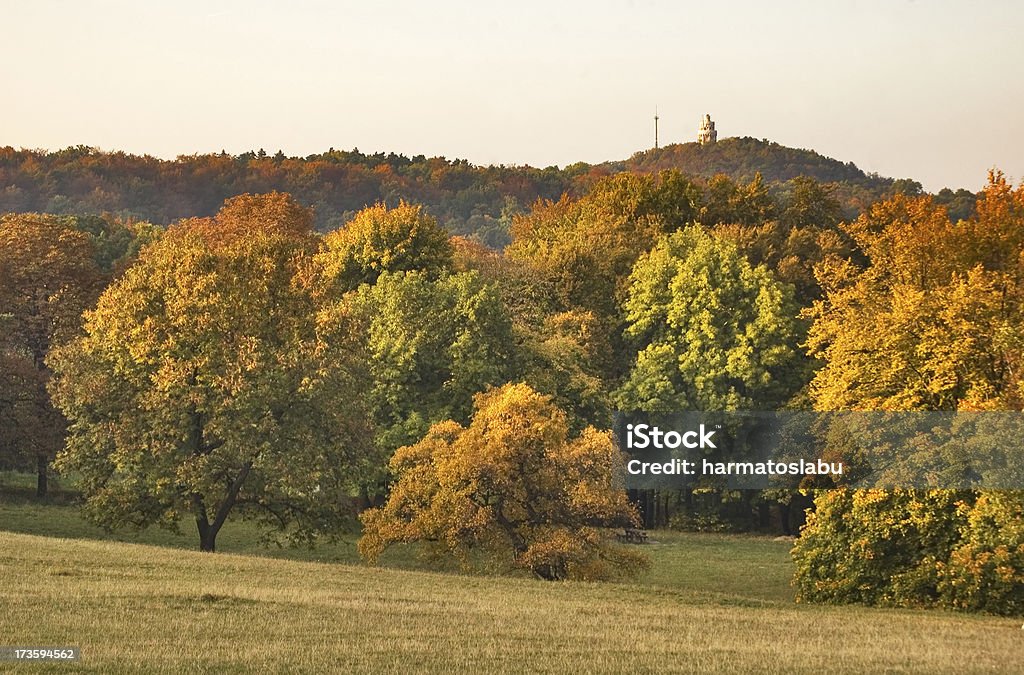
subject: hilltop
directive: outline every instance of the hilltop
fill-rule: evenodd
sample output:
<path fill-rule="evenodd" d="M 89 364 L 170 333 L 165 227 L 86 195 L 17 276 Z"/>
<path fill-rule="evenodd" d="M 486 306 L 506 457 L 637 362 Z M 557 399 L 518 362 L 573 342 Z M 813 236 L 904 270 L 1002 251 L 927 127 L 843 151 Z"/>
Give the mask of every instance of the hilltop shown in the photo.
<path fill-rule="evenodd" d="M 678 169 L 690 175 L 708 177 L 721 173 L 738 180 L 750 179 L 758 172 L 768 183 L 788 181 L 799 176 L 806 176 L 825 183 L 849 182 L 877 189 L 892 187 L 893 179 L 866 173 L 851 162 L 845 163 L 822 155 L 812 150 L 786 147 L 766 139 L 760 140 L 749 137 L 724 138 L 716 143 L 701 145 L 695 142 L 668 145 L 661 148 L 637 152 L 627 160 L 605 163 L 611 171 L 649 172 L 667 169 Z"/>

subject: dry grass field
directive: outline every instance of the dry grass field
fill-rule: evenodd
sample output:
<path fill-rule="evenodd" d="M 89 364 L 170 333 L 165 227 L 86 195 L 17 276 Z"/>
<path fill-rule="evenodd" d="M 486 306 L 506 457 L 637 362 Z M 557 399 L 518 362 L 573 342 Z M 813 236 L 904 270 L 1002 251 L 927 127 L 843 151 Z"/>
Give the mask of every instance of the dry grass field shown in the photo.
<path fill-rule="evenodd" d="M 670 537 L 650 547 L 655 565 L 649 576 L 633 584 L 548 583 L 526 579 L 474 576 L 222 553 L 213 555 L 159 546 L 0 532 L 0 644 L 70 645 L 82 648 L 82 660 L 70 668 L 77 672 L 116 673 L 155 672 L 807 672 L 1024 672 L 1024 633 L 1016 620 L 935 612 L 795 605 L 783 580 L 788 545 L 770 540 L 691 535 Z M 12 672 L 69 672 L 68 665 L 28 666 L 2 663 Z M 19 506 L 0 511 L 0 530 L 10 523 Z"/>

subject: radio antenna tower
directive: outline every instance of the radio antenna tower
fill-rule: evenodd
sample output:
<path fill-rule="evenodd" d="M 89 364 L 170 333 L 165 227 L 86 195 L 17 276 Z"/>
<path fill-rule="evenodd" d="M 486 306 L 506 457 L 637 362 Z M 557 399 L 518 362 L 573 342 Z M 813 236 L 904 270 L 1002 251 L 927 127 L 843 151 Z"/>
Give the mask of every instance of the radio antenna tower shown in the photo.
<path fill-rule="evenodd" d="M 658 125 L 659 117 L 657 113 L 657 106 L 655 110 L 654 121 L 654 130 L 655 134 L 654 143 L 654 148 L 658 149 L 659 145 L 658 140 Z"/>

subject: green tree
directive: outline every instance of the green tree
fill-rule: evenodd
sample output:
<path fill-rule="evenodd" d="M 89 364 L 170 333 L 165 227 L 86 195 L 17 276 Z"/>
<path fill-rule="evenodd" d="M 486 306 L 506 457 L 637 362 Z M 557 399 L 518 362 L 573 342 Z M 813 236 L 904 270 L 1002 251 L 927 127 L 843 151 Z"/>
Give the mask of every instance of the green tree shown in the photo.
<path fill-rule="evenodd" d="M 59 221 L 74 229 L 87 234 L 94 247 L 96 264 L 105 274 L 114 275 L 126 269 L 136 257 L 142 246 L 155 240 L 162 230 L 147 222 L 125 221 L 107 214 L 102 216 L 90 215 L 72 215 L 59 217 Z"/>
<path fill-rule="evenodd" d="M 793 368 L 798 359 L 794 347 L 796 310 L 789 287 L 776 282 L 767 268 L 751 266 L 732 243 L 717 238 L 695 226 L 664 237 L 650 253 L 640 259 L 633 270 L 626 306 L 628 324 L 626 335 L 639 350 L 631 372 L 617 395 L 624 409 L 657 412 L 705 410 L 770 409 L 783 403 L 800 384 Z"/>
<path fill-rule="evenodd" d="M 615 395 L 622 410 L 667 413 L 691 410 L 712 411 L 774 409 L 785 403 L 806 380 L 806 363 L 794 349 L 799 333 L 791 286 L 777 282 L 765 266 L 753 266 L 730 240 L 718 238 L 696 225 L 664 237 L 652 251 L 638 261 L 630 278 L 629 294 L 625 304 L 627 322 L 626 336 L 635 349 L 632 369 Z M 701 499 L 686 496 L 687 509 L 702 509 L 696 519 L 709 518 L 718 523 L 726 511 L 731 519 L 755 508 L 751 492 L 736 495 L 703 488 Z M 644 518 L 648 527 L 664 524 L 663 495 L 646 492 L 639 497 L 645 501 Z"/>
<path fill-rule="evenodd" d="M 236 197 L 211 221 L 186 221 L 143 250 L 137 263 L 103 293 L 95 310 L 86 313 L 85 335 L 50 354 L 55 375 L 54 398 L 70 422 L 67 446 L 57 459 L 58 470 L 79 474 L 88 517 L 106 527 L 159 525 L 176 529 L 182 517 L 191 516 L 197 525 L 200 550 L 215 551 L 217 534 L 232 513 L 279 529 L 292 539 L 307 541 L 317 534 L 335 529 L 350 511 L 350 492 L 370 451 L 365 440 L 372 434 L 360 403 L 365 388 L 358 349 L 338 312 L 317 305 L 305 282 L 317 242 L 309 227 L 312 217 L 283 194 Z"/>
<path fill-rule="evenodd" d="M 610 427 L 612 420 L 612 401 L 601 375 L 607 368 L 602 366 L 610 359 L 610 344 L 593 313 L 577 311 L 549 314 L 540 325 L 527 326 L 518 344 L 522 379 L 540 393 L 552 396 L 555 403 L 567 413 L 571 430 L 576 431 L 585 426 Z"/>
<path fill-rule="evenodd" d="M 810 177 L 800 176 L 791 180 L 785 195 L 780 216 L 781 223 L 787 228 L 800 227 L 809 227 L 828 228 L 835 227 L 842 219 L 842 208 L 833 195 L 833 188 L 822 184 Z"/>
<path fill-rule="evenodd" d="M 932 604 L 938 599 L 940 578 L 936 563 L 947 559 L 958 538 L 958 529 L 964 521 L 960 500 L 964 496 L 951 491 L 877 490 L 836 489 L 821 492 L 793 551 L 798 599 L 810 602 L 878 604 L 896 606 L 919 606 Z"/>
<path fill-rule="evenodd" d="M 456 269 L 476 271 L 497 290 L 511 320 L 516 379 L 521 379 L 540 393 L 553 396 L 555 403 L 569 415 L 571 428 L 575 431 L 587 425 L 605 428 L 611 425 L 611 400 L 601 374 L 607 372 L 612 358 L 609 336 L 598 318 L 591 312 L 579 310 L 562 311 L 553 284 L 537 275 L 530 264 L 508 260 L 501 254 L 469 241 L 456 238 Z"/>
<path fill-rule="evenodd" d="M 431 424 L 448 418 L 466 422 L 472 409 L 473 394 L 506 381 L 513 369 L 513 350 L 510 320 L 495 288 L 483 281 L 477 272 L 446 274 L 436 279 L 427 271 L 383 273 L 374 285 L 365 285 L 339 301 L 357 325 L 373 384 L 367 398 L 377 430 L 377 444 L 385 455 L 422 437 Z"/>
<path fill-rule="evenodd" d="M 795 227 L 787 228 L 777 221 L 771 221 L 761 225 L 749 226 L 730 224 L 717 226 L 713 230 L 715 235 L 735 242 L 739 249 L 754 266 L 763 265 L 770 269 L 778 281 L 794 286 L 794 299 L 801 308 L 808 307 L 821 296 L 821 289 L 814 269 L 826 261 L 849 260 L 853 253 L 853 245 L 849 237 L 831 228 L 808 227 Z"/>
<path fill-rule="evenodd" d="M 1019 617 L 1024 611 L 1024 491 L 992 491 L 981 494 L 976 503 L 968 510 L 964 509 L 966 518 L 961 525 L 959 544 L 950 554 L 948 562 L 939 566 L 939 591 L 943 604 L 957 609 L 988 612 Z"/>
<path fill-rule="evenodd" d="M 609 433 L 589 428 L 571 438 L 565 416 L 550 400 L 522 384 L 510 384 L 477 397 L 473 420 L 466 428 L 450 420 L 434 425 L 420 442 L 400 449 L 390 463 L 397 480 L 384 507 L 363 513 L 364 532 L 358 547 L 363 556 L 374 562 L 392 543 L 421 542 L 468 565 L 482 554 L 489 562 L 529 571 L 547 581 L 571 578 L 596 579 L 636 572 L 647 560 L 616 545 L 608 529 L 636 524 L 637 513 L 617 484 L 623 461 Z"/>
<path fill-rule="evenodd" d="M 590 316 L 595 333 L 605 336 L 608 351 L 582 368 L 586 371 L 595 369 L 607 389 L 622 376 L 629 355 L 621 338 L 622 325 L 621 308 L 629 274 L 637 258 L 650 249 L 662 233 L 675 230 L 696 218 L 700 192 L 694 184 L 677 171 L 664 171 L 654 175 L 620 174 L 599 180 L 583 198 L 574 201 L 565 196 L 557 202 L 538 202 L 530 212 L 514 219 L 512 230 L 513 242 L 505 249 L 508 260 L 529 269 L 536 283 L 551 291 L 555 306 L 550 314 L 567 312 Z M 532 343 L 550 353 L 537 339 Z M 533 325 L 532 331 L 544 330 L 542 325 Z"/>
<path fill-rule="evenodd" d="M 776 206 L 760 173 L 757 173 L 752 181 L 744 185 L 738 184 L 724 174 L 718 174 L 709 179 L 703 195 L 703 203 L 700 210 L 699 222 L 706 226 L 725 224 L 752 226 L 762 225 L 772 220 L 775 216 Z"/>
<path fill-rule="evenodd" d="M 977 195 L 963 188 L 959 188 L 955 192 L 948 188 L 943 188 L 934 197 L 937 203 L 946 207 L 947 211 L 952 222 L 957 222 L 968 219 L 974 215 L 975 207 L 977 199 Z"/>

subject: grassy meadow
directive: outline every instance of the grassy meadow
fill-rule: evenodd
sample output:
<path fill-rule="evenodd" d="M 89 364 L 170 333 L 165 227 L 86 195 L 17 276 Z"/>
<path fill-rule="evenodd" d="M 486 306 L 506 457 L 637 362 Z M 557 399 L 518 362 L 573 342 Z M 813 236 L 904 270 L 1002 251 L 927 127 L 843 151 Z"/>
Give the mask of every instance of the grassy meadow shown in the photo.
<path fill-rule="evenodd" d="M 220 541 L 221 554 L 196 553 L 194 533 L 187 529 L 179 536 L 157 530 L 112 536 L 83 522 L 73 506 L 9 498 L 0 504 L 0 644 L 81 646 L 83 659 L 70 667 L 79 672 L 445 672 L 665 672 L 1019 672 L 1024 670 L 1024 633 L 1016 620 L 936 612 L 797 605 L 793 601 L 788 542 L 759 537 L 655 533 L 656 543 L 645 547 L 653 559 L 652 569 L 636 582 L 618 584 L 563 583 L 429 571 L 409 550 L 393 552 L 378 569 L 360 564 L 352 539 L 311 550 L 266 548 L 254 544 L 253 531 L 243 523 L 231 523 Z M 68 664 L 30 667 L 6 662 L 0 670 L 68 671 Z"/>

